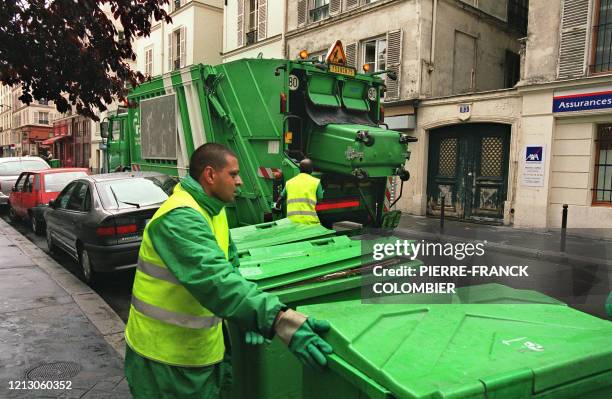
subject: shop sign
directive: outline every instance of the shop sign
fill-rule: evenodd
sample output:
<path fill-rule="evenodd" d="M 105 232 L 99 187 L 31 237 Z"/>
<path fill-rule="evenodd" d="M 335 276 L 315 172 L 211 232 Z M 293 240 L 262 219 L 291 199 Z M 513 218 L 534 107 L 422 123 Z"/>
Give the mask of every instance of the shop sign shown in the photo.
<path fill-rule="evenodd" d="M 542 145 L 526 145 L 525 147 L 523 164 L 522 179 L 523 186 L 537 187 L 541 187 L 544 185 L 545 163 L 545 147 Z"/>
<path fill-rule="evenodd" d="M 571 112 L 604 109 L 612 109 L 612 86 L 611 86 L 594 90 L 593 88 L 559 92 L 556 92 L 553 97 L 553 113 Z"/>

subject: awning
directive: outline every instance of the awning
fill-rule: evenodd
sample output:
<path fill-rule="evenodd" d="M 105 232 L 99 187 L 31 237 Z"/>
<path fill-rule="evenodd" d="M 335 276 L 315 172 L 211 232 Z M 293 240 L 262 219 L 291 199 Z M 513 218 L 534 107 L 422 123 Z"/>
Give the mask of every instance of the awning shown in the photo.
<path fill-rule="evenodd" d="M 41 145 L 48 146 L 46 145 L 51 145 L 57 141 L 66 137 L 68 136 L 56 136 L 45 140 L 41 142 Z"/>

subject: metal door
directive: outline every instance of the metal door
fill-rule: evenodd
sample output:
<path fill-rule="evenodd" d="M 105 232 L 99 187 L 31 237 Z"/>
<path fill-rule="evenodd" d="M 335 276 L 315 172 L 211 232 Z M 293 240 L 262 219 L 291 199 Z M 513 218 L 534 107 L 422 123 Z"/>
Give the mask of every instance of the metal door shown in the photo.
<path fill-rule="evenodd" d="M 427 197 L 427 211 L 429 215 L 439 216 L 442 198 L 445 200 L 445 216 L 463 220 L 501 222 L 503 218 L 503 206 L 506 199 L 509 156 L 510 129 L 508 125 L 482 123 L 457 125 L 434 130 L 430 134 Z"/>

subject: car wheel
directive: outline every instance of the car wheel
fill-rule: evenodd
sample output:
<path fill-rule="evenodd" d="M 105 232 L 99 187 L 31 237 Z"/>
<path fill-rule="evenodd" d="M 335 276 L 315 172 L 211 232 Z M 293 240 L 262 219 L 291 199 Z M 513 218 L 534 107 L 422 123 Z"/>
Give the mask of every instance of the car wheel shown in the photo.
<path fill-rule="evenodd" d="M 39 218 L 32 214 L 30 216 L 30 220 L 32 231 L 37 235 L 42 235 L 44 231 L 44 227 L 43 223 L 39 219 Z"/>
<path fill-rule="evenodd" d="M 8 211 L 9 218 L 11 221 L 12 222 L 16 222 L 19 218 L 19 217 L 16 213 L 13 207 L 9 205 L 9 213 Z"/>
<path fill-rule="evenodd" d="M 47 229 L 46 232 L 46 240 L 49 254 L 53 254 L 56 253 L 56 247 L 52 240 L 51 233 L 49 229 Z"/>
<path fill-rule="evenodd" d="M 85 281 L 90 285 L 94 284 L 97 279 L 97 274 L 92 267 L 90 258 L 88 253 L 86 249 L 81 249 L 79 252 L 79 260 L 81 268 L 82 273 Z"/>

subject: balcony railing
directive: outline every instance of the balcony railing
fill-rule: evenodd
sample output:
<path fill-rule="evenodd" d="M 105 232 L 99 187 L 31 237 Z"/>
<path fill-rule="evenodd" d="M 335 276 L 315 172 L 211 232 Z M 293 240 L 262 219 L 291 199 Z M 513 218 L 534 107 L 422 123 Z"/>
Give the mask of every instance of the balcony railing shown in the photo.
<path fill-rule="evenodd" d="M 249 32 L 247 32 L 246 37 L 246 45 L 248 45 L 253 44 L 257 42 L 257 30 L 253 30 Z"/>

